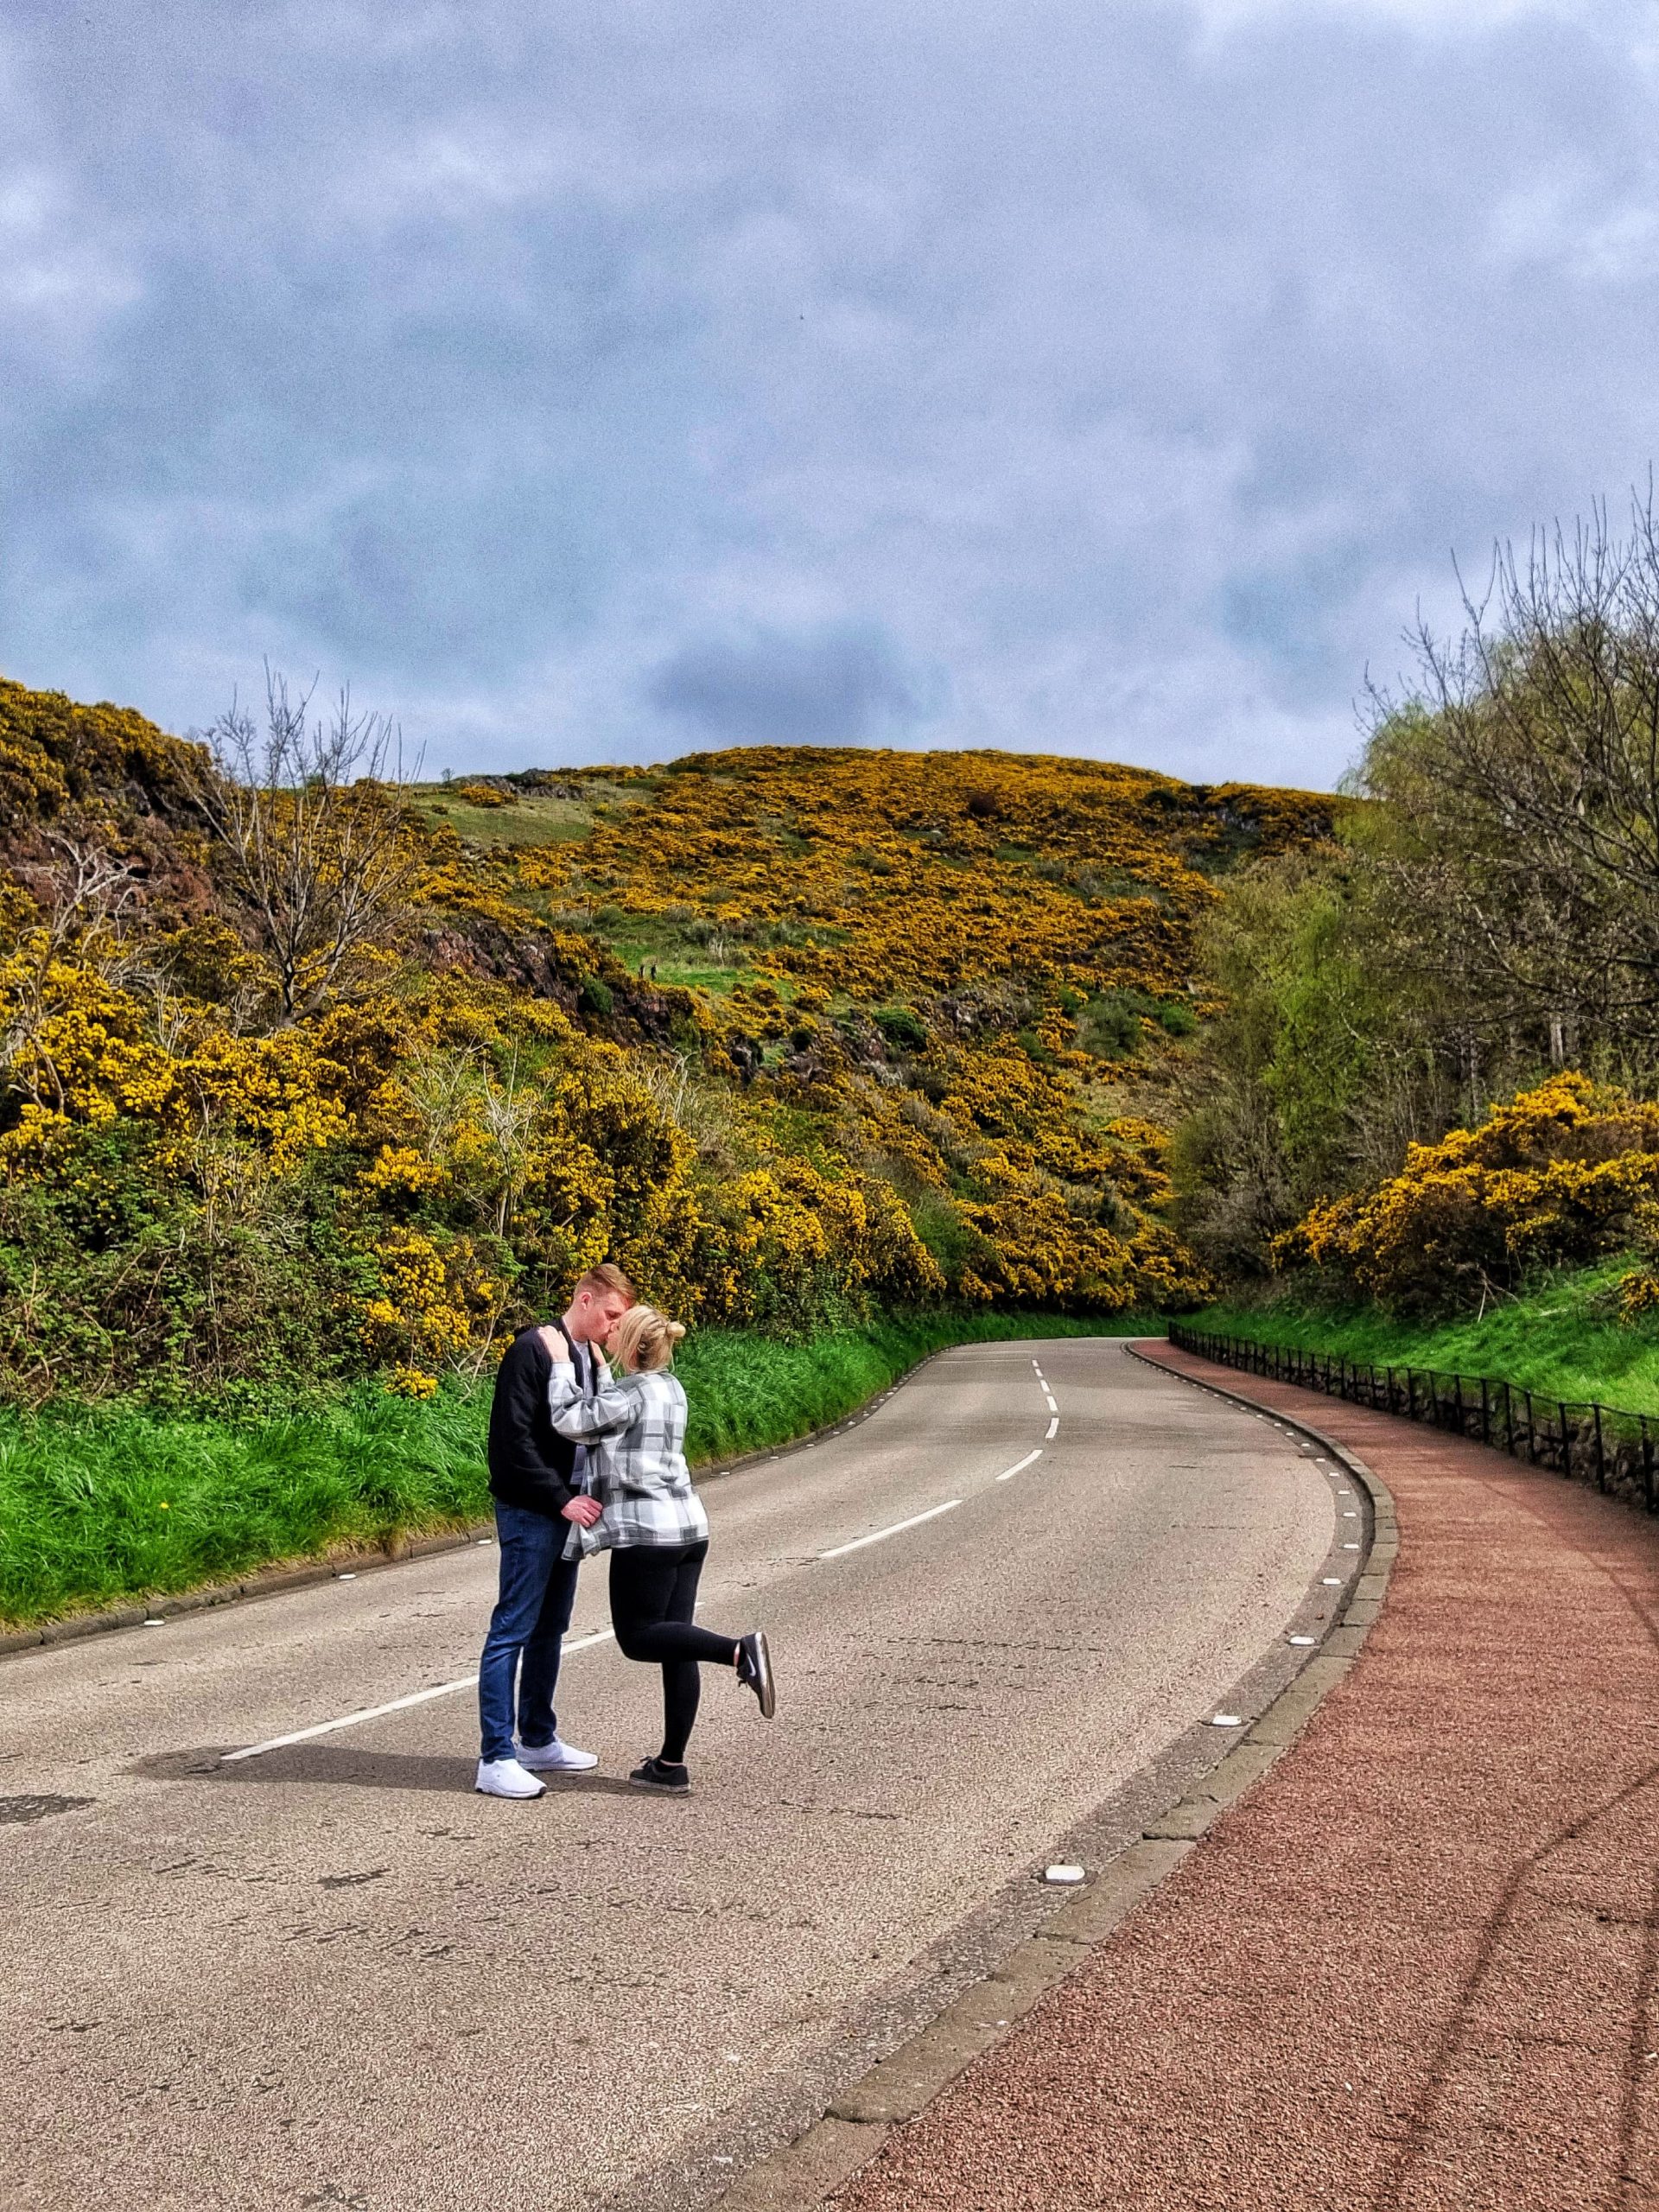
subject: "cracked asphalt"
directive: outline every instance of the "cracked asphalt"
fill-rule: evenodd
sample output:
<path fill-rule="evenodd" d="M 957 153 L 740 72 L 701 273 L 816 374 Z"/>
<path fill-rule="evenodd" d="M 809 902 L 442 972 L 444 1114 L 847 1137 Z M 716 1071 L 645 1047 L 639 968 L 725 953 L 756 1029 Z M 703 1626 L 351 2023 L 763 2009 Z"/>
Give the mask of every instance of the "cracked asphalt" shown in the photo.
<path fill-rule="evenodd" d="M 1334 1534 L 1329 1483 L 1276 1431 L 1135 1361 L 1109 1340 L 966 1347 L 939 1358 L 849 1433 L 709 1484 L 714 1535 L 703 1617 L 734 1631 L 764 1625 L 779 1666 L 779 1716 L 769 1727 L 734 1682 L 708 1681 L 688 1802 L 642 1798 L 622 1778 L 656 1738 L 658 1679 L 602 1643 L 569 1656 L 559 1706 L 564 1733 L 601 1754 L 601 1769 L 526 1806 L 474 1796 L 475 1702 L 467 1690 L 230 1766 L 218 1755 L 470 1675 L 493 1592 L 494 1551 L 474 1548 L 8 1661 L 0 1670 L 0 2162 L 8 2202 L 29 2209 L 359 2206 L 365 2212 L 581 2212 L 603 2205 L 691 2207 L 937 2005 L 1041 1905 L 1033 1876 L 1052 1845 L 1198 1721 L 1303 1612 Z M 603 1570 L 588 1568 L 572 1637 L 607 1624 Z M 952 1510 L 831 1560 L 819 1555 L 952 1500 Z"/>

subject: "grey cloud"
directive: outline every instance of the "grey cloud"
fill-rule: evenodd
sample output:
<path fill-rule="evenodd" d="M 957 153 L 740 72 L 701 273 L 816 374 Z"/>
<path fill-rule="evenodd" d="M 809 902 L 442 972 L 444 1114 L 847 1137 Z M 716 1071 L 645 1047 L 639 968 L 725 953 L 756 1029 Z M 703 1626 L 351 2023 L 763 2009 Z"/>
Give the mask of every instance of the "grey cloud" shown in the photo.
<path fill-rule="evenodd" d="M 1027 8 L 861 0 L 823 12 L 703 0 L 667 10 L 286 0 L 273 9 L 15 0 L 0 35 L 0 661 L 10 673 L 200 723 L 270 655 L 394 710 L 434 766 L 657 756 L 710 737 L 1009 745 L 1116 755 L 1210 779 L 1243 772 L 1329 784 L 1352 752 L 1352 702 L 1368 664 L 1391 677 L 1414 606 L 1451 614 L 1452 549 L 1478 569 L 1489 540 L 1643 478 L 1659 442 L 1650 340 L 1659 299 L 1659 86 L 1645 9 L 1498 1 L 1035 0 Z"/>
<path fill-rule="evenodd" d="M 908 734 L 929 711 L 925 690 L 902 666 L 889 641 L 874 629 L 847 628 L 810 638 L 762 632 L 742 640 L 721 639 L 692 643 L 675 652 L 657 671 L 648 688 L 649 702 L 663 712 L 722 742 L 859 745 Z"/>
<path fill-rule="evenodd" d="M 238 587 L 250 613 L 313 635 L 343 664 L 401 665 L 424 681 L 489 680 L 577 634 L 594 612 L 593 563 L 581 524 L 556 484 L 469 499 L 459 487 L 391 485 L 344 502 L 321 518 L 263 530 L 250 550 Z"/>

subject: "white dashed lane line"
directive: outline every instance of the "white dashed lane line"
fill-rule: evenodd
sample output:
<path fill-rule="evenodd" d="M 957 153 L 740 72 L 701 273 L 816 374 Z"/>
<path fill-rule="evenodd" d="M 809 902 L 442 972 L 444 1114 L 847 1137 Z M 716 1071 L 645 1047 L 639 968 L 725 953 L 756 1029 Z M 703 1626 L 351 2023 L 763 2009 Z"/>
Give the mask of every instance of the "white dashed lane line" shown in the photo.
<path fill-rule="evenodd" d="M 458 1679 L 221 1755 L 221 1763 L 237 1763 L 358 1725 L 477 1687 L 478 1676 L 475 1673 Z M 614 1630 L 604 1630 L 565 1643 L 564 1656 L 613 1639 Z"/>
<path fill-rule="evenodd" d="M 885 1540 L 903 1531 L 933 1519 L 960 1506 L 962 1499 L 954 1499 L 879 1530 L 820 1553 L 817 1557 L 821 1560 L 831 1560 Z"/>

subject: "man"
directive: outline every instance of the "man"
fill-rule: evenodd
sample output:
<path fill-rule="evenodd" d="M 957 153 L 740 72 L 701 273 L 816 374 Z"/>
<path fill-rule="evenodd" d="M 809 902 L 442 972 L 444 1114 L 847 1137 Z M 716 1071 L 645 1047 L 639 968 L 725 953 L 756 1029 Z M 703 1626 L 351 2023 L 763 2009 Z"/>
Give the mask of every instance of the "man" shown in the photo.
<path fill-rule="evenodd" d="M 519 1334 L 500 1363 L 492 1406 L 487 1454 L 499 1548 L 499 1592 L 482 1655 L 479 1677 L 481 1745 L 475 1788 L 483 1794 L 526 1800 L 544 1794 L 541 1774 L 584 1770 L 598 1764 L 595 1756 L 560 1741 L 553 1703 L 563 1641 L 573 1611 L 580 1557 L 563 1556 L 573 1527 L 592 1527 L 602 1515 L 598 1501 L 582 1493 L 582 1449 L 562 1438 L 553 1427 L 548 1398 L 552 1359 L 543 1338 L 556 1332 L 530 1329 Z M 600 1378 L 598 1352 L 617 1321 L 635 1300 L 632 1286 L 620 1268 L 607 1262 L 583 1275 L 556 1331 L 566 1339 L 579 1379 L 590 1390 Z M 518 1741 L 513 1738 L 516 1675 Z"/>

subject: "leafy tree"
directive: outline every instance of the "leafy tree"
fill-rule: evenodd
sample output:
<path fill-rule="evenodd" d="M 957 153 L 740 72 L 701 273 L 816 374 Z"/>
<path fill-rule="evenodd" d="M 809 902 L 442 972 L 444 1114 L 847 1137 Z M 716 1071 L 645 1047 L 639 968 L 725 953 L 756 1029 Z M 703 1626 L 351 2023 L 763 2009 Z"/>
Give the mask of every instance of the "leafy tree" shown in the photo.
<path fill-rule="evenodd" d="M 1618 537 L 1599 512 L 1573 534 L 1535 537 L 1525 557 L 1500 546 L 1486 596 L 1465 599 L 1464 633 L 1451 642 L 1419 632 L 1419 689 L 1402 701 L 1374 695 L 1367 747 L 1329 845 L 1264 860 L 1234 876 L 1224 902 L 1200 936 L 1208 976 L 1222 1004 L 1192 1077 L 1172 1155 L 1180 1222 L 1212 1265 L 1260 1270 L 1274 1236 L 1313 1205 L 1393 1175 L 1408 1147 L 1479 1123 L 1490 1102 L 1573 1061 L 1597 1076 L 1650 1087 L 1659 1075 L 1659 531 L 1649 499 Z"/>

